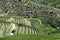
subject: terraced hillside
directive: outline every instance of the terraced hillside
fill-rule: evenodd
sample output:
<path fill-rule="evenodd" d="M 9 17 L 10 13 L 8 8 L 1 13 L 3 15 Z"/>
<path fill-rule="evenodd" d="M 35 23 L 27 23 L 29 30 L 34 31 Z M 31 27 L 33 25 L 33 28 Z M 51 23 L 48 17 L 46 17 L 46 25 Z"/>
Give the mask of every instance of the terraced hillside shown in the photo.
<path fill-rule="evenodd" d="M 3 17 L 0 17 L 0 37 L 4 37 L 4 38 L 0 38 L 1 40 L 13 40 L 16 39 L 18 37 L 18 40 L 21 40 L 22 38 L 23 40 L 28 40 L 29 39 L 30 40 L 30 38 L 31 38 L 31 40 L 33 39 L 33 40 L 36 40 L 37 39 L 37 40 L 40 40 L 41 39 L 41 40 L 44 40 L 46 38 L 47 40 L 50 40 L 51 39 L 51 40 L 55 40 L 55 38 L 54 37 L 55 35 L 58 36 L 56 35 L 56 31 L 57 29 L 56 28 L 57 28 L 57 25 L 55 23 L 57 23 L 55 19 L 52 19 L 50 20 L 50 18 L 47 19 L 45 19 L 45 17 L 39 17 L 39 18 L 23 18 L 23 17 L 19 17 L 19 16 L 16 17 L 16 16 L 3 16 Z M 51 24 L 48 23 L 49 20 L 51 21 L 53 26 L 51 26 Z M 53 35 L 53 38 L 51 38 L 52 34 L 55 32 L 55 34 Z M 11 35 L 12 35 L 12 38 L 11 38 Z M 9 37 L 6 37 L 6 36 L 9 36 Z M 56 25 L 56 26 L 53 25 Z M 28 20 L 26 21 L 26 20 Z M 52 21 L 52 20 L 54 20 Z M 28 21 L 30 21 L 28 22 Z M 56 27 L 54 28 L 54 27 Z M 49 34 L 51 34 L 49 35 Z M 16 35 L 14 36 L 14 35 Z M 22 37 L 20 38 L 20 37 Z M 25 19 L 25 20 L 24 19 Z M 45 20 L 44 19 L 45 19 Z M 27 22 L 27 23 L 26 23 Z M 54 27 L 53 27 L 54 26 Z M 17 37 L 16 37 L 17 36 Z M 16 38 L 15 38 L 16 37 Z M 25 38 L 24 37 L 25 37 Z M 32 37 L 32 38 L 31 38 Z M 35 37 L 35 38 L 34 37 Z M 23 38 L 24 38 L 24 39 Z"/>
<path fill-rule="evenodd" d="M 0 33 L 1 35 L 0 36 L 7 36 L 15 34 L 15 35 L 20 34 L 35 34 L 39 35 L 43 33 L 42 31 L 38 30 L 38 28 L 32 26 L 30 21 L 27 20 L 29 19 L 15 17 L 16 18 L 12 17 L 13 18 L 7 17 L 0 17 Z"/>
<path fill-rule="evenodd" d="M 59 9 L 45 5 L 39 4 L 38 3 L 33 1 L 34 0 L 0 0 L 0 40 L 60 40 L 60 9 Z"/>
<path fill-rule="evenodd" d="M 58 23 L 58 21 L 54 19 L 51 19 L 51 20 L 53 23 L 51 24 L 48 23 L 50 19 L 50 18 L 44 20 L 45 17 L 40 17 L 42 18 L 38 17 L 40 18 L 25 18 L 17 16 L 18 17 L 12 16 L 13 17 L 7 16 L 3 16 L 5 17 L 0 17 L 0 26 L 1 36 L 7 35 L 6 36 L 12 35 L 15 34 L 13 35 L 20 34 L 37 34 L 38 35 L 43 34 L 41 35 L 48 34 L 50 32 L 51 32 L 55 31 L 58 27 L 57 28 L 58 24 L 54 24 L 57 23 Z M 55 21 L 54 22 L 54 20 L 55 20 Z M 12 32 L 12 33 L 11 34 L 11 32 Z"/>

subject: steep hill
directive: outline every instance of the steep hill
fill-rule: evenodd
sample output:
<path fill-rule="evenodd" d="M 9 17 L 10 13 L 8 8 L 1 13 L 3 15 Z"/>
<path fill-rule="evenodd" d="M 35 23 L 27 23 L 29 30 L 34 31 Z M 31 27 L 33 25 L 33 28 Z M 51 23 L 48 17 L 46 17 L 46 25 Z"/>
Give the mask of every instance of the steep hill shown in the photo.
<path fill-rule="evenodd" d="M 53 2 L 52 0 L 52 4 L 51 4 L 49 0 L 0 0 L 0 40 L 60 40 L 60 9 L 56 8 L 54 8 L 55 6 L 54 7 L 50 6 L 47 5 L 52 5 L 53 3 Z"/>

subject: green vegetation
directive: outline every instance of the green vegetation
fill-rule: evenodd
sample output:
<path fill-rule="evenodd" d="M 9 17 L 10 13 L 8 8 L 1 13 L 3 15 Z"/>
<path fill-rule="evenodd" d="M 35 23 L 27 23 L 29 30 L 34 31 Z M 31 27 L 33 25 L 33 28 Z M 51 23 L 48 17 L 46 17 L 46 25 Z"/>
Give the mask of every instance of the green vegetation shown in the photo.
<path fill-rule="evenodd" d="M 59 39 L 60 40 L 60 34 L 48 35 L 50 36 L 46 35 L 45 36 L 43 35 L 32 35 L 26 34 L 28 35 L 24 34 L 26 35 L 16 35 L 7 37 L 1 38 L 0 39 L 1 40 L 58 40 Z"/>
<path fill-rule="evenodd" d="M 16 35 L 7 37 L 1 38 L 0 39 L 1 40 L 54 40 L 56 39 L 52 38 L 46 36 L 46 37 L 43 35 L 31 35 L 27 34 L 29 35 Z"/>

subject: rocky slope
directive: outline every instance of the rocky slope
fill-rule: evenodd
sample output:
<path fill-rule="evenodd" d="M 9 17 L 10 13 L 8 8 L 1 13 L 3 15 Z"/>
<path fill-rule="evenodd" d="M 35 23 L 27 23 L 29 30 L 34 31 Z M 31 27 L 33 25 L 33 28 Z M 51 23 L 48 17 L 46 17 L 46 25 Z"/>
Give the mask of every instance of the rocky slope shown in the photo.
<path fill-rule="evenodd" d="M 4 15 L 16 15 L 16 16 L 25 16 L 26 17 L 27 16 L 27 17 L 40 17 L 40 16 L 52 17 L 53 18 L 59 19 L 60 18 L 60 9 L 54 8 L 53 7 L 45 6 L 45 5 L 37 4 L 38 3 L 30 2 L 30 1 L 26 1 L 24 2 L 23 0 L 21 3 L 20 1 L 16 2 L 15 1 L 0 1 L 0 14 L 1 14 L 0 16 L 4 16 Z M 2 13 L 2 14 L 1 13 Z"/>

